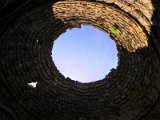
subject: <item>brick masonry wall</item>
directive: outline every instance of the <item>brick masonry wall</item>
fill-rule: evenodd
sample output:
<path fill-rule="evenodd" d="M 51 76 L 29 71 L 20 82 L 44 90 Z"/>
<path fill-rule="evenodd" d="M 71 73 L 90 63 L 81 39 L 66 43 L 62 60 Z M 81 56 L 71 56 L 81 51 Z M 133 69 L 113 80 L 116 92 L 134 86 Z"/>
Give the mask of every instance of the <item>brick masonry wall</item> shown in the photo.
<path fill-rule="evenodd" d="M 12 11 L 6 10 L 11 6 L 14 8 L 10 2 L 2 3 L 6 5 L 0 12 L 6 11 L 6 14 L 0 14 L 2 16 L 0 20 L 2 24 L 0 32 L 0 102 L 0 120 L 160 120 L 160 110 L 159 97 L 160 87 L 159 41 L 159 37 L 158 33 L 159 27 L 158 21 L 159 9 L 156 5 L 160 4 L 155 0 L 105 0 L 85 0 L 78 1 L 76 0 L 56 1 L 52 2 L 51 0 L 43 1 L 42 0 L 35 2 L 29 0 L 24 3 L 19 3 L 19 7 Z M 87 24 L 98 28 L 110 34 L 110 35 L 114 40 L 118 50 L 118 65 L 116 69 L 112 69 L 110 73 L 102 80 L 90 83 L 82 83 L 64 77 L 57 69 L 51 57 L 51 53 L 52 47 L 56 38 L 67 30 L 76 27 L 80 27 L 81 24 Z M 38 82 L 37 87 L 35 88 L 31 88 L 26 84 L 31 82 Z M 116 27 L 118 34 L 113 33 L 109 28 Z M 13 0 L 13 3 L 19 1 Z"/>

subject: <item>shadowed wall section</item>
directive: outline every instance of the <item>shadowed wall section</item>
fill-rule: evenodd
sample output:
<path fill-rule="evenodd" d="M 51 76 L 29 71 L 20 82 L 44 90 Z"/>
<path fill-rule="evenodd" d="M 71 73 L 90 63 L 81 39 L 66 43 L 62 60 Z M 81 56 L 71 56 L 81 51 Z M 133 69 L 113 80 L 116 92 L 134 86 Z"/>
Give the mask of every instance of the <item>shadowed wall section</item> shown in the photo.
<path fill-rule="evenodd" d="M 156 0 L 151 1 L 129 0 L 125 0 L 93 1 L 81 1 L 69 0 L 52 2 L 51 0 L 47 1 L 37 0 L 37 2 L 29 1 L 29 0 L 24 3 L 18 3 L 19 7 L 14 7 L 15 3 L 19 0 L 14 0 L 11 2 L 0 2 L 4 7 L 0 9 L 1 16 L 0 20 L 2 24 L 0 32 L 0 86 L 0 102 L 4 107 L 0 111 L 0 119 L 5 120 L 89 120 L 159 120 L 160 118 L 159 96 L 160 88 L 160 82 L 159 45 L 158 41 L 159 37 L 156 33 L 159 27 L 155 19 L 153 20 L 159 13 L 154 3 L 159 4 Z M 89 83 L 80 83 L 64 77 L 57 69 L 52 61 L 51 54 L 52 47 L 56 38 L 67 30 L 76 27 L 80 27 L 81 24 L 91 25 L 100 29 L 110 34 L 113 39 L 115 40 L 118 51 L 118 56 L 119 60 L 117 68 L 112 70 L 103 80 Z M 33 88 L 27 85 L 31 82 L 38 82 L 37 87 Z M 10 7 L 8 6 L 13 6 L 13 11 L 3 12 Z M 116 33 L 111 29 L 115 28 L 117 32 Z"/>

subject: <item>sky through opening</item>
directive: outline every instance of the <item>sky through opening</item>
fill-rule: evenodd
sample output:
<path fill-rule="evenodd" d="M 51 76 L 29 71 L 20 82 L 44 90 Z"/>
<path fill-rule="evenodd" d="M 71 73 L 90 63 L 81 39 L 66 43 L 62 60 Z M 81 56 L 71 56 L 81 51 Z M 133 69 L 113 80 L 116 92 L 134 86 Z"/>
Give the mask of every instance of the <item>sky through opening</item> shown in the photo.
<path fill-rule="evenodd" d="M 118 63 L 117 52 L 116 46 L 114 42 L 109 36 L 109 35 L 102 31 L 98 29 L 91 26 L 83 25 L 81 25 L 81 28 L 74 28 L 70 30 L 68 30 L 57 38 L 54 43 L 52 51 L 52 58 L 58 70 L 66 77 L 68 77 L 74 80 L 85 83 L 87 82 L 91 82 L 103 79 L 110 71 L 112 68 L 116 68 Z"/>

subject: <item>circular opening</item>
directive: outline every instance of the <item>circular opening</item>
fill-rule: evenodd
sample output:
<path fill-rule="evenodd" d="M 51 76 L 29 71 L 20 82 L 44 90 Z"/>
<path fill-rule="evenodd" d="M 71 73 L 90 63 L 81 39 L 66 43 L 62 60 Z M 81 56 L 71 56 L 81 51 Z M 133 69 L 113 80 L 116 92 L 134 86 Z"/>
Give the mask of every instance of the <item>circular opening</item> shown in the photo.
<path fill-rule="evenodd" d="M 78 81 L 83 83 L 96 81 L 102 79 L 109 73 L 112 68 L 116 68 L 118 63 L 117 52 L 116 46 L 114 42 L 109 36 L 109 35 L 102 31 L 96 28 L 90 26 L 82 25 L 81 24 L 81 29 L 77 28 L 74 28 L 70 30 L 67 30 L 64 34 L 60 35 L 58 39 L 54 42 L 54 45 L 52 51 L 52 58 L 57 68 L 65 77 L 69 77 L 70 79 Z"/>

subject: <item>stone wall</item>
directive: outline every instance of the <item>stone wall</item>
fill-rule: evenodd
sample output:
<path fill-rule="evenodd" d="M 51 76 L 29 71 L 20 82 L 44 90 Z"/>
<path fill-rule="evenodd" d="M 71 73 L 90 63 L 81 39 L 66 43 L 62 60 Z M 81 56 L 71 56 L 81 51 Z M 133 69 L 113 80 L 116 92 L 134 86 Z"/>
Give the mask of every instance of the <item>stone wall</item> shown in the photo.
<path fill-rule="evenodd" d="M 159 94 L 160 90 L 160 65 L 159 28 L 159 10 L 158 5 L 160 5 L 159 0 L 78 0 L 63 0 L 59 1 L 45 0 L 37 0 L 36 2 L 31 0 L 23 1 L 18 0 L 6 1 L 8 0 L 0 2 L 3 6 L 0 10 L 0 20 L 1 24 L 0 35 L 0 104 L 0 120 L 160 120 L 160 114 Z M 81 24 L 91 25 L 110 34 L 117 46 L 119 59 L 117 68 L 112 70 L 104 79 L 95 82 L 87 83 L 81 83 L 76 80 L 72 80 L 63 76 L 56 67 L 51 57 L 51 52 L 54 40 L 68 29 L 71 29 L 75 27 L 79 28 Z M 38 82 L 37 87 L 33 88 L 27 85 L 31 82 Z M 118 31 L 117 35 L 109 29 L 115 27 Z"/>

